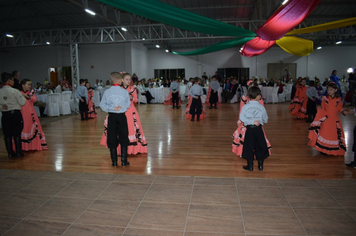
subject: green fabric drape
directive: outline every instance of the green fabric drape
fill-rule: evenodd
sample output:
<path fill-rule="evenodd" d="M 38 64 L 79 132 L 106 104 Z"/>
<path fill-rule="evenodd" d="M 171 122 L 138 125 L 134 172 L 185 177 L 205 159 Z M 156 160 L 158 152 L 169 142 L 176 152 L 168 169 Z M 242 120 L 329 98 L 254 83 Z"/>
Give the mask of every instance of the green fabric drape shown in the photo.
<path fill-rule="evenodd" d="M 187 55 L 197 55 L 204 54 L 221 50 L 225 49 L 239 46 L 244 44 L 249 41 L 253 39 L 255 37 L 244 37 L 246 38 L 241 38 L 229 40 L 212 45 L 207 47 L 192 51 L 186 52 L 177 52 L 173 51 L 172 53 L 174 54 L 181 55 L 189 56 Z"/>
<path fill-rule="evenodd" d="M 97 1 L 114 7 L 146 18 L 176 27 L 181 29 L 208 34 L 225 36 L 246 37 L 255 37 L 256 35 L 254 32 L 205 17 L 175 7 L 155 0 L 97 0 Z"/>

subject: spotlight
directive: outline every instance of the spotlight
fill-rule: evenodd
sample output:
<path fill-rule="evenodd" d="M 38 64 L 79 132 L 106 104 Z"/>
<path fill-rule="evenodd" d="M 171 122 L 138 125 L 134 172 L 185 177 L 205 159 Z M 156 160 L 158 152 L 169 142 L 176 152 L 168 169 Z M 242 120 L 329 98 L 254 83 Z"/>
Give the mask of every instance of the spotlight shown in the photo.
<path fill-rule="evenodd" d="M 92 15 L 96 15 L 96 13 L 88 9 L 85 9 L 86 12 Z"/>
<path fill-rule="evenodd" d="M 323 48 L 320 46 L 316 48 L 318 49 L 318 50 Z"/>
<path fill-rule="evenodd" d="M 6 38 L 7 37 L 13 38 L 14 36 L 10 34 L 6 34 Z"/>
<path fill-rule="evenodd" d="M 341 44 L 342 42 L 343 41 L 339 41 L 334 44 Z"/>
<path fill-rule="evenodd" d="M 156 48 L 160 48 L 160 45 L 156 45 Z"/>
<path fill-rule="evenodd" d="M 123 27 L 120 29 L 126 32 L 127 30 L 127 29 Z"/>

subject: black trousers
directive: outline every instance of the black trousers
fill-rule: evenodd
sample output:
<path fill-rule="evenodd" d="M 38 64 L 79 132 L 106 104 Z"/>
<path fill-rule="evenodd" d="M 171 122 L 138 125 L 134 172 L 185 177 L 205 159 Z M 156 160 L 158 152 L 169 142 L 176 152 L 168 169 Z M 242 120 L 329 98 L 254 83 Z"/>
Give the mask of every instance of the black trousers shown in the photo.
<path fill-rule="evenodd" d="M 172 98 L 173 108 L 174 106 L 178 107 L 179 101 L 179 96 L 178 92 L 173 93 L 172 91 Z"/>
<path fill-rule="evenodd" d="M 190 113 L 192 116 L 193 119 L 196 114 L 199 117 L 202 112 L 202 104 L 200 96 L 197 98 L 193 97 L 190 109 Z"/>
<path fill-rule="evenodd" d="M 2 121 L 2 127 L 3 133 L 5 138 L 17 137 L 21 136 L 21 134 L 23 127 L 23 118 L 20 110 L 11 110 L 13 111 L 2 112 L 2 118 L 1 123 Z"/>
<path fill-rule="evenodd" d="M 119 144 L 124 147 L 126 147 L 129 145 L 128 132 L 127 120 L 125 114 L 126 113 L 109 113 L 108 117 L 107 138 L 107 145 L 109 149 L 116 149 Z"/>
<path fill-rule="evenodd" d="M 150 102 L 153 98 L 153 97 L 149 91 L 146 91 L 145 94 L 142 95 L 145 95 L 148 103 L 150 103 Z"/>
<path fill-rule="evenodd" d="M 210 106 L 215 106 L 215 108 L 218 101 L 218 93 L 213 91 L 212 89 L 210 95 L 209 100 Z"/>
<path fill-rule="evenodd" d="M 86 103 L 85 97 L 83 97 L 81 98 L 85 101 L 83 102 L 79 100 L 79 111 L 82 112 L 86 112 L 90 109 L 88 109 L 88 105 Z"/>
<path fill-rule="evenodd" d="M 269 155 L 267 144 L 263 130 L 261 125 L 259 126 L 246 126 L 246 131 L 243 146 L 242 158 L 249 160 L 254 160 L 255 155 L 257 160 L 262 160 L 266 159 Z"/>
<path fill-rule="evenodd" d="M 315 118 L 315 116 L 317 112 L 316 105 L 316 101 L 311 100 L 313 99 L 308 98 L 307 105 L 307 114 L 309 115 L 313 115 Z"/>

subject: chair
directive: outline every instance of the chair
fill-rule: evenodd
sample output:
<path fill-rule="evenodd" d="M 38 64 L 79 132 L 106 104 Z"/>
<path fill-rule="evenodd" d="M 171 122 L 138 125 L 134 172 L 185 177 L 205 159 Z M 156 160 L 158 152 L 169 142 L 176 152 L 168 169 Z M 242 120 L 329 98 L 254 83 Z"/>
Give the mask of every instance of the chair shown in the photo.
<path fill-rule="evenodd" d="M 48 113 L 47 111 L 48 116 L 60 116 L 60 104 L 61 94 L 55 93 L 53 94 L 48 94 L 48 103 L 47 105 L 48 109 Z"/>
<path fill-rule="evenodd" d="M 168 87 L 164 87 L 162 91 L 162 93 L 159 98 L 159 103 L 164 103 L 165 99 L 166 99 L 170 92 L 170 89 Z"/>
<path fill-rule="evenodd" d="M 143 104 L 147 104 L 147 100 L 146 96 L 142 95 L 140 91 L 137 89 L 138 100 L 138 104 L 143 103 Z"/>
<path fill-rule="evenodd" d="M 273 103 L 278 103 L 278 93 L 279 87 L 273 87 L 273 88 L 270 94 L 268 94 L 268 98 L 267 101 Z"/>
<path fill-rule="evenodd" d="M 242 86 L 242 95 L 247 96 L 247 88 L 244 86 Z"/>
<path fill-rule="evenodd" d="M 101 99 L 100 96 L 100 91 L 96 90 L 92 91 L 94 92 L 93 101 L 96 107 L 98 107 L 100 104 Z"/>
<path fill-rule="evenodd" d="M 60 105 L 60 114 L 62 115 L 66 115 L 71 114 L 71 110 L 70 101 L 72 94 L 72 92 L 70 91 L 66 91 L 62 92 L 62 93 Z"/>
<path fill-rule="evenodd" d="M 278 102 L 285 102 L 286 100 L 285 92 L 285 88 L 284 88 L 282 93 L 278 94 Z"/>
<path fill-rule="evenodd" d="M 204 104 L 206 100 L 207 94 L 206 96 L 205 94 L 201 96 L 202 104 Z"/>
<path fill-rule="evenodd" d="M 55 93 L 62 93 L 62 89 L 60 85 L 58 85 L 55 89 Z"/>
<path fill-rule="evenodd" d="M 230 103 L 237 103 L 238 102 L 238 98 L 240 97 L 241 92 L 236 91 L 236 93 L 230 101 Z"/>

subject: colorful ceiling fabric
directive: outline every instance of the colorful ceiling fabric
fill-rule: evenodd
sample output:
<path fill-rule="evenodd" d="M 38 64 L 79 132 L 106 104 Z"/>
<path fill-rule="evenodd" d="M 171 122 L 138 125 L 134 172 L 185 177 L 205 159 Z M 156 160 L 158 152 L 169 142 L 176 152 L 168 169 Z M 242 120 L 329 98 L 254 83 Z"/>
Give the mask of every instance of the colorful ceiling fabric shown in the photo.
<path fill-rule="evenodd" d="M 256 33 L 248 30 L 215 20 L 195 14 L 191 12 L 154 0 L 96 0 L 98 1 L 125 11 L 138 15 L 166 24 L 182 29 L 208 34 L 225 36 L 246 37 L 255 37 Z"/>
<path fill-rule="evenodd" d="M 280 47 L 285 51 L 291 54 L 299 56 L 304 56 L 308 55 L 313 52 L 313 41 L 291 36 L 286 36 L 276 41 L 277 45 Z"/>
<path fill-rule="evenodd" d="M 247 42 L 244 46 L 242 51 L 240 52 L 242 55 L 250 57 L 259 55 L 267 51 L 275 42 L 273 41 L 281 38 L 300 23 L 306 18 L 319 3 L 322 0 L 290 0 L 286 5 L 282 6 L 260 27 L 255 31 L 260 39 Z M 263 41 L 263 40 L 272 41 L 269 43 Z"/>
<path fill-rule="evenodd" d="M 356 25 L 356 17 L 352 17 L 354 18 L 351 18 L 335 21 L 317 25 L 299 29 L 293 30 L 287 33 L 286 35 L 304 34 L 327 30 L 339 28 L 354 25 Z"/>
<path fill-rule="evenodd" d="M 216 51 L 223 50 L 228 48 L 237 47 L 244 44 L 249 41 L 254 39 L 254 37 L 247 37 L 239 39 L 234 39 L 226 41 L 212 45 L 208 47 L 202 48 L 197 50 L 186 52 L 172 52 L 173 54 L 182 55 L 197 55 L 204 54 Z"/>

